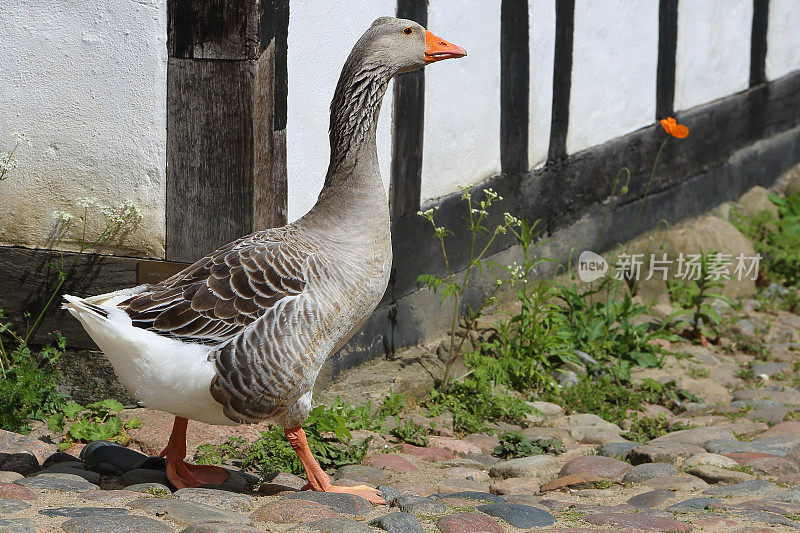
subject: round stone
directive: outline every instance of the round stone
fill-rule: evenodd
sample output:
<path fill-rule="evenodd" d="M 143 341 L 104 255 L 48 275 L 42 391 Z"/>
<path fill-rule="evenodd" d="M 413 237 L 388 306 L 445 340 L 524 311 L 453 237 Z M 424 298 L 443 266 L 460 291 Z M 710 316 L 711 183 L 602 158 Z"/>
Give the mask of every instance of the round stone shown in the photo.
<path fill-rule="evenodd" d="M 338 516 L 335 512 L 326 506 L 312 501 L 302 500 L 291 500 L 283 499 L 264 504 L 254 511 L 251 516 L 252 520 L 259 522 L 270 522 L 284 524 L 294 524 L 318 520 Z"/>
<path fill-rule="evenodd" d="M 376 518 L 369 522 L 370 526 L 376 527 L 392 533 L 423 533 L 423 528 L 418 518 L 413 514 L 402 512 L 394 512 Z"/>
<path fill-rule="evenodd" d="M 598 456 L 585 456 L 572 459 L 565 464 L 562 468 L 559 475 L 560 477 L 576 474 L 585 474 L 610 479 L 614 479 L 619 480 L 632 468 L 631 464 L 608 457 Z"/>
<path fill-rule="evenodd" d="M 678 474 L 677 468 L 671 464 L 665 463 L 645 463 L 634 467 L 627 472 L 623 477 L 624 483 L 640 483 L 655 478 L 661 478 L 675 476 Z"/>
<path fill-rule="evenodd" d="M 215 489 L 203 488 L 185 488 L 177 491 L 172 495 L 176 498 L 184 500 L 197 502 L 228 510 L 242 512 L 248 512 L 253 510 L 253 503 L 249 497 L 242 494 Z"/>
<path fill-rule="evenodd" d="M 546 527 L 555 523 L 555 517 L 543 509 L 525 505 L 506 503 L 500 504 L 491 504 L 478 506 L 476 510 L 501 519 L 513 527 L 520 528 Z"/>
<path fill-rule="evenodd" d="M 452 514 L 439 519 L 436 524 L 441 533 L 504 533 L 504 528 L 498 524 L 495 520 L 486 514 L 465 512 Z"/>

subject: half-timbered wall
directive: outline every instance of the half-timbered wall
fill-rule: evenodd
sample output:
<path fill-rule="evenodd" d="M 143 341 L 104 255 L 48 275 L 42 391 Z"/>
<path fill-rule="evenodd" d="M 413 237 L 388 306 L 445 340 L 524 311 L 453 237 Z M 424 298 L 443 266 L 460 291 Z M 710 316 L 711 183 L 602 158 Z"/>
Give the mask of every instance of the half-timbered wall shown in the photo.
<path fill-rule="evenodd" d="M 438 298 L 417 292 L 416 275 L 443 270 L 429 225 L 414 213 L 421 207 L 439 205 L 439 222 L 455 229 L 450 266 L 463 269 L 468 251 L 459 247 L 463 213 L 458 186 L 493 186 L 507 198 L 502 208 L 563 232 L 612 201 L 604 247 L 632 236 L 631 208 L 644 194 L 645 180 L 632 179 L 629 193 L 616 204 L 609 197 L 613 175 L 625 164 L 634 176 L 648 176 L 655 150 L 665 136 L 656 119 L 673 114 L 693 131 L 686 141 L 667 143 L 650 191 L 651 219 L 675 220 L 702 212 L 756 184 L 769 185 L 781 171 L 800 160 L 800 4 L 795 0 L 374 0 L 357 3 L 326 0 L 101 0 L 85 3 L 33 0 L 19 5 L 0 0 L 0 151 L 13 131 L 25 131 L 35 143 L 17 154 L 21 167 L 0 185 L 0 266 L 12 273 L 0 281 L 0 295 L 21 292 L 45 269 L 48 254 L 9 246 L 49 247 L 55 209 L 67 209 L 76 198 L 89 195 L 107 203 L 129 199 L 143 207 L 144 219 L 117 253 L 172 261 L 158 266 L 107 256 L 69 289 L 90 294 L 152 279 L 251 229 L 295 220 L 315 204 L 328 162 L 328 106 L 342 65 L 355 40 L 376 17 L 398 13 L 423 23 L 433 32 L 467 49 L 469 56 L 396 78 L 384 101 L 378 128 L 378 153 L 393 217 L 394 274 L 381 306 L 332 364 L 339 369 L 370 355 L 425 339 L 428 332 L 441 329 Z M 42 295 L 32 290 L 0 306 L 18 314 Z M 92 346 L 79 327 L 61 320 L 74 346 Z M 513 244 L 510 238 L 497 238 L 491 253 L 505 253 Z M 566 236 L 552 252 L 559 260 L 574 243 Z"/>

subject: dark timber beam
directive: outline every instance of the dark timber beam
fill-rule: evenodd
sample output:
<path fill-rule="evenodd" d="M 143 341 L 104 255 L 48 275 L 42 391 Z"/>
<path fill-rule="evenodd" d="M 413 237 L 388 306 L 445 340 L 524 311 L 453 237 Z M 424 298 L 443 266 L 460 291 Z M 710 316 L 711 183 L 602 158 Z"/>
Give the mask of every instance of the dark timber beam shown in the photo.
<path fill-rule="evenodd" d="M 503 0 L 501 6 L 500 60 L 501 64 L 501 123 L 500 134 L 501 168 L 503 173 L 523 172 L 528 170 L 529 73 L 529 45 L 528 0 Z"/>
<path fill-rule="evenodd" d="M 554 61 L 553 88 L 550 140 L 547 161 L 549 165 L 567 158 L 566 143 L 569 120 L 569 112 L 573 50 L 575 0 L 558 0 L 556 4 L 556 19 Z"/>
<path fill-rule="evenodd" d="M 420 207 L 424 120 L 425 92 L 424 68 L 397 76 L 394 81 L 393 123 L 390 193 L 390 210 L 393 218 L 417 211 Z M 427 0 L 398 0 L 396 16 L 416 21 L 423 26 L 427 26 L 427 17 L 428 9 Z"/>
<path fill-rule="evenodd" d="M 287 193 L 285 133 L 286 115 L 288 0 L 169 0 L 168 5 L 167 176 L 166 255 L 170 261 L 192 261 L 221 245 L 259 229 L 286 223 Z"/>
<path fill-rule="evenodd" d="M 767 38 L 769 7 L 769 0 L 754 0 L 753 5 L 753 15 L 751 37 L 750 81 L 749 86 L 752 87 L 766 81 L 765 65 L 767 50 Z"/>
<path fill-rule="evenodd" d="M 677 33 L 678 0 L 660 0 L 659 7 L 659 32 L 656 89 L 656 120 L 670 116 L 674 113 L 674 103 Z"/>

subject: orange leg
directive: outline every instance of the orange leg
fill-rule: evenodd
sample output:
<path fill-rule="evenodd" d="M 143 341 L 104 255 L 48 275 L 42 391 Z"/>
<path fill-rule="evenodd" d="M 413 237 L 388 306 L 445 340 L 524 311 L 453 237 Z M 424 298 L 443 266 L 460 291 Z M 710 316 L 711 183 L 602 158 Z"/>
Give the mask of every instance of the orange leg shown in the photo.
<path fill-rule="evenodd" d="M 386 504 L 385 500 L 381 497 L 376 489 L 363 485 L 351 487 L 332 486 L 329 476 L 322 469 L 314 458 L 309 448 L 303 428 L 299 427 L 294 429 L 285 429 L 285 434 L 306 472 L 308 483 L 303 489 L 326 492 L 347 493 L 361 496 L 375 504 Z"/>
<path fill-rule="evenodd" d="M 183 461 L 186 455 L 186 431 L 188 422 L 186 418 L 176 416 L 172 432 L 166 448 L 159 455 L 166 458 L 167 477 L 172 484 L 179 489 L 190 487 L 199 487 L 206 484 L 220 484 L 227 480 L 229 476 L 228 471 L 220 467 L 208 465 L 193 465 Z"/>

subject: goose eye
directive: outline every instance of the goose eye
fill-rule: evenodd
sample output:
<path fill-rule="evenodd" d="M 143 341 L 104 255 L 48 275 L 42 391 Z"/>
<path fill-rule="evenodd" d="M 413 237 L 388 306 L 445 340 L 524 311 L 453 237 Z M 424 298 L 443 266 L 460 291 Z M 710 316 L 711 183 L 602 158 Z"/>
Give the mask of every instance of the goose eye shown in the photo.
<path fill-rule="evenodd" d="M 411 35 L 413 33 L 413 29 L 410 27 L 408 27 L 403 30 L 403 33 L 407 35 Z"/>

